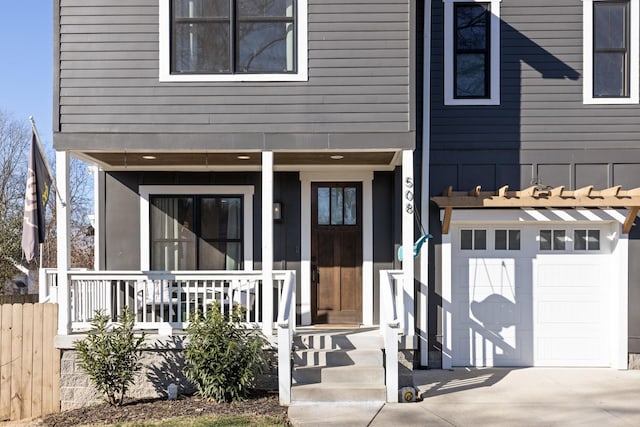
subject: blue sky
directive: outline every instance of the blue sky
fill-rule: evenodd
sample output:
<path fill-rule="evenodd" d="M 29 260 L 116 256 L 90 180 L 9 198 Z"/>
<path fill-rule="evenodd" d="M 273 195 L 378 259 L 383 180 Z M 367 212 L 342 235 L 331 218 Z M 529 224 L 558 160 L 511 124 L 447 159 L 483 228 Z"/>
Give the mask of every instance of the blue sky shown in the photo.
<path fill-rule="evenodd" d="M 29 115 L 33 116 L 44 146 L 50 148 L 52 144 L 52 100 L 53 96 L 52 75 L 53 51 L 52 26 L 53 3 L 49 0 L 0 0 L 0 110 L 11 115 L 13 119 L 22 121 L 29 126 Z"/>

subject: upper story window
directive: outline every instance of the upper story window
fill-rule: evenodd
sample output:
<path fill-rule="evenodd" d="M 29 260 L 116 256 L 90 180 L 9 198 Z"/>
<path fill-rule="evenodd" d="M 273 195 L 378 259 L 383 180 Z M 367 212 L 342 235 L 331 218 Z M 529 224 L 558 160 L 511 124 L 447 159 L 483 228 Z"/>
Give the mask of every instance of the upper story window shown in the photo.
<path fill-rule="evenodd" d="M 307 79 L 306 0 L 160 0 L 160 81 L 298 81 Z"/>
<path fill-rule="evenodd" d="M 638 69 L 638 45 L 639 41 L 638 22 L 640 18 L 638 14 L 637 0 L 583 0 L 584 25 L 584 102 L 590 104 L 613 104 L 638 103 L 639 74 Z"/>
<path fill-rule="evenodd" d="M 445 105 L 500 105 L 500 0 L 478 1 L 470 0 L 445 0 Z"/>

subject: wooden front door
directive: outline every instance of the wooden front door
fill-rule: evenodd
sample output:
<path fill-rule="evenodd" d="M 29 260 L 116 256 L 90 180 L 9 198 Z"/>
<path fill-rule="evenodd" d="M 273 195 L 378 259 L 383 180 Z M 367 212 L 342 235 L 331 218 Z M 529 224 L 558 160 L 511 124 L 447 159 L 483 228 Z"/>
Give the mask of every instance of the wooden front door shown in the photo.
<path fill-rule="evenodd" d="M 313 323 L 347 323 L 360 324 L 362 319 L 362 183 L 312 183 L 312 198 L 311 257 L 312 275 L 311 279 L 312 319 Z"/>

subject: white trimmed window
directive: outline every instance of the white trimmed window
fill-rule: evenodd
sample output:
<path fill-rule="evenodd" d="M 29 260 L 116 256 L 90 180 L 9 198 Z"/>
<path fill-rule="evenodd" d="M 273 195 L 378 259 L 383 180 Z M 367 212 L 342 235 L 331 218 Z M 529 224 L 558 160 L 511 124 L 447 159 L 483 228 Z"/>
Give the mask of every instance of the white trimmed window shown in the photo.
<path fill-rule="evenodd" d="M 583 75 L 584 79 L 583 96 L 584 104 L 635 104 L 639 102 L 640 82 L 638 45 L 640 41 L 638 0 L 583 0 L 583 26 L 584 40 L 583 48 L 584 66 Z"/>
<path fill-rule="evenodd" d="M 460 232 L 460 250 L 487 250 L 487 230 L 483 229 L 461 229 Z"/>
<path fill-rule="evenodd" d="M 540 230 L 538 238 L 539 244 L 539 249 L 542 251 L 565 251 L 567 238 L 565 230 Z"/>
<path fill-rule="evenodd" d="M 161 81 L 305 81 L 308 77 L 307 64 L 307 0 L 159 0 L 160 65 L 159 76 Z"/>
<path fill-rule="evenodd" d="M 444 0 L 444 27 L 445 105 L 500 105 L 500 0 Z"/>
<path fill-rule="evenodd" d="M 252 254 L 253 248 L 252 228 L 253 194 L 253 186 L 140 186 L 141 270 L 253 270 Z"/>
<path fill-rule="evenodd" d="M 600 251 L 600 230 L 586 229 L 575 229 L 574 232 L 574 251 Z"/>

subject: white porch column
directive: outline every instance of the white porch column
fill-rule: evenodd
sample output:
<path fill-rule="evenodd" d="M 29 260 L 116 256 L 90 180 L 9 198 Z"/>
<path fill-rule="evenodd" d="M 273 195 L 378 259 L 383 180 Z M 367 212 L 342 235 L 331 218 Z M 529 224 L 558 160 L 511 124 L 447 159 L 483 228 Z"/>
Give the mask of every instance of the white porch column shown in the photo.
<path fill-rule="evenodd" d="M 103 192 L 105 187 L 105 172 L 101 170 L 98 166 L 91 166 L 94 183 L 93 195 L 94 199 L 94 270 L 100 271 L 105 269 L 105 258 L 103 249 L 104 239 L 104 231 L 105 209 L 104 196 Z"/>
<path fill-rule="evenodd" d="M 617 233 L 620 236 L 614 248 L 612 255 L 615 259 L 610 277 L 611 277 L 611 283 L 617 286 L 610 286 L 611 292 L 611 304 L 610 309 L 612 314 L 611 319 L 611 367 L 616 369 L 623 370 L 628 369 L 628 286 L 629 257 L 628 252 L 629 235 L 622 232 L 623 223 L 619 223 Z"/>
<path fill-rule="evenodd" d="M 262 271 L 263 293 L 263 331 L 265 335 L 273 335 L 273 318 L 274 314 L 273 305 L 273 300 L 274 296 L 273 289 L 273 210 L 273 152 L 267 151 L 262 153 L 262 235 L 261 239 L 262 243 Z"/>
<path fill-rule="evenodd" d="M 451 231 L 446 234 L 442 234 L 441 251 L 441 256 L 442 308 L 442 369 L 452 369 L 452 307 L 451 303 L 452 299 L 451 267 Z"/>
<path fill-rule="evenodd" d="M 415 189 L 413 173 L 413 150 L 404 150 L 402 154 L 402 237 L 403 256 L 402 267 L 404 280 L 403 281 L 403 290 L 404 312 L 402 315 L 402 323 L 405 334 L 409 337 L 415 336 L 414 305 L 414 280 L 415 276 L 414 271 L 414 267 L 415 263 L 413 254 L 414 236 L 414 218 L 415 206 L 414 202 L 415 194 Z"/>
<path fill-rule="evenodd" d="M 57 243 L 57 263 L 58 285 L 58 303 L 59 307 L 58 330 L 58 335 L 67 335 L 70 331 L 70 292 L 68 278 L 68 272 L 70 261 L 70 247 L 69 238 L 70 210 L 68 180 L 69 182 L 69 154 L 65 151 L 56 151 L 56 185 L 58 193 L 58 197 L 56 197 Z"/>

